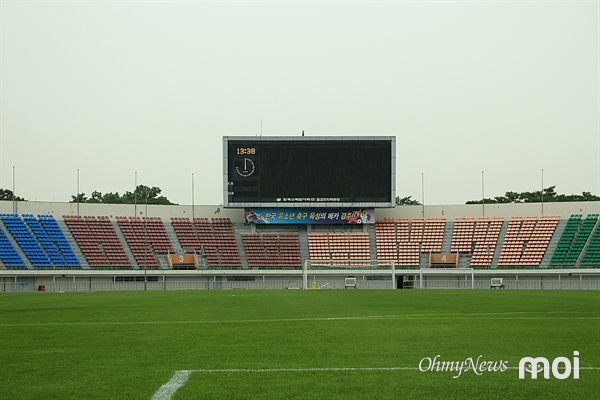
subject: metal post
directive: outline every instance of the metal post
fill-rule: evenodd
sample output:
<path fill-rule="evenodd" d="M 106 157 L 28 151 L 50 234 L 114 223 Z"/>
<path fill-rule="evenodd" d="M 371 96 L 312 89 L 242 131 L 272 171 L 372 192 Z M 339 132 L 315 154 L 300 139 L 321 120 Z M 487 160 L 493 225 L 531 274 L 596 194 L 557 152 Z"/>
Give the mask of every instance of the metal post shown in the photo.
<path fill-rule="evenodd" d="M 541 181 L 542 185 L 541 190 L 541 214 L 543 217 L 544 213 L 544 170 L 542 167 L 541 172 Z"/>
<path fill-rule="evenodd" d="M 76 175 L 77 183 L 76 181 L 77 187 L 77 216 L 81 215 L 80 214 L 80 172 L 79 168 L 77 168 Z"/>
<path fill-rule="evenodd" d="M 137 171 L 134 171 L 134 216 L 137 216 Z"/>
<path fill-rule="evenodd" d="M 192 181 L 191 182 L 191 187 L 192 191 L 191 195 L 192 199 L 192 221 L 194 220 L 195 216 L 195 209 L 194 190 L 194 174 L 192 171 L 191 177 Z"/>
<path fill-rule="evenodd" d="M 422 172 L 421 175 L 421 180 L 422 198 L 422 216 L 424 219 L 425 215 L 425 203 L 424 184 L 424 172 Z"/>
<path fill-rule="evenodd" d="M 397 289 L 396 280 L 395 266 L 395 262 L 392 262 L 392 289 Z"/>
<path fill-rule="evenodd" d="M 482 216 L 485 216 L 485 200 L 484 181 L 484 172 L 482 169 L 481 173 L 482 175 L 481 179 L 482 197 Z"/>
<path fill-rule="evenodd" d="M 17 212 L 16 201 L 16 196 L 15 177 L 15 167 L 13 164 L 12 171 L 12 190 L 13 210 L 13 214 L 16 214 Z"/>
<path fill-rule="evenodd" d="M 148 290 L 147 289 L 147 283 L 148 253 L 150 249 L 150 248 L 148 240 L 147 225 L 147 220 L 148 214 L 147 216 L 148 208 L 148 200 L 149 192 L 147 189 L 146 193 L 145 206 L 145 219 L 144 218 L 145 239 L 146 253 L 144 269 L 144 291 Z"/>
<path fill-rule="evenodd" d="M 419 271 L 419 288 L 422 289 L 423 289 L 423 272 L 421 268 Z"/>

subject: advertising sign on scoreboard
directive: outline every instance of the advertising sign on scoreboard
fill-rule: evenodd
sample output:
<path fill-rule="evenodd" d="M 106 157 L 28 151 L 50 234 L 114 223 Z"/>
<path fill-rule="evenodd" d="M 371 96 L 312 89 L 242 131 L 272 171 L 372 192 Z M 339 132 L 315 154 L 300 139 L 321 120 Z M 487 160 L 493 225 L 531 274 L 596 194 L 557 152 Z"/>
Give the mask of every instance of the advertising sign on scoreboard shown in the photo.
<path fill-rule="evenodd" d="M 223 178 L 224 206 L 241 208 L 262 207 L 283 207 L 354 208 L 393 207 L 395 203 L 395 137 L 223 137 L 224 174 Z"/>
<path fill-rule="evenodd" d="M 375 209 L 330 209 L 296 208 L 247 208 L 245 211 L 245 224 L 253 224 L 334 224 L 373 224 L 375 221 Z"/>

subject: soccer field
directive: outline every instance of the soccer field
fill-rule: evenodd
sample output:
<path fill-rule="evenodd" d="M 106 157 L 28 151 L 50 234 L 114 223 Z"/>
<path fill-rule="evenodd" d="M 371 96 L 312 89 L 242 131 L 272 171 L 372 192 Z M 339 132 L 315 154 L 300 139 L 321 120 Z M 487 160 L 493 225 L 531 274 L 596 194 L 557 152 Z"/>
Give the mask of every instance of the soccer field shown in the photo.
<path fill-rule="evenodd" d="M 0 383 L 0 398 L 5 399 L 301 399 L 392 399 L 405 398 L 448 399 L 476 398 L 487 399 L 541 398 L 548 399 L 596 399 L 600 389 L 600 292 L 442 291 L 331 291 L 215 291 L 96 293 L 45 293 L 0 295 Z M 573 360 L 573 351 L 580 352 L 580 379 L 518 380 L 518 361 L 524 356 L 542 356 L 551 360 L 562 355 Z M 421 359 L 438 355 L 445 361 L 460 361 L 481 355 L 483 361 L 508 361 L 506 372 L 488 372 L 478 375 L 469 370 L 454 380 L 455 372 L 422 372 L 418 369 Z"/>

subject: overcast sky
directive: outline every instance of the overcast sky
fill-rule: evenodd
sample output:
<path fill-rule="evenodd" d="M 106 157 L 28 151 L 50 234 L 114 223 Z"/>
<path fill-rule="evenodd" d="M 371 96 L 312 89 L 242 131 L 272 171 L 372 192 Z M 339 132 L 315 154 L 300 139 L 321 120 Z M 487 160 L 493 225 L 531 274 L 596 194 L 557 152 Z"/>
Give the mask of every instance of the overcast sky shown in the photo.
<path fill-rule="evenodd" d="M 425 174 L 426 203 L 461 203 L 481 196 L 481 170 L 486 170 L 486 195 L 501 195 L 507 190 L 535 190 L 541 186 L 540 169 L 544 168 L 546 185 L 556 184 L 558 192 L 600 191 L 600 1 L 459 1 L 333 2 L 73 1 L 0 1 L 1 82 L 0 187 L 11 187 L 11 167 L 16 165 L 18 194 L 32 200 L 65 201 L 76 191 L 75 169 L 80 167 L 82 192 L 132 190 L 136 168 L 140 183 L 159 186 L 173 202 L 190 203 L 190 173 L 196 174 L 196 203 L 222 203 L 222 135 L 257 135 L 263 119 L 263 135 L 297 135 L 304 129 L 307 135 L 395 135 L 397 139 L 397 193 L 421 199 L 421 171 Z"/>

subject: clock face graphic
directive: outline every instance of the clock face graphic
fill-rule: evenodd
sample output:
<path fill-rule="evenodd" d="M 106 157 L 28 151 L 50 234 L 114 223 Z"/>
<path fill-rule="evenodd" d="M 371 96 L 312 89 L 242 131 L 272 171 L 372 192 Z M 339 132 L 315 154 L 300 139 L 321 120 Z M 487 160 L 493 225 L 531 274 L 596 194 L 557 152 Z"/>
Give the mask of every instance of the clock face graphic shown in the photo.
<path fill-rule="evenodd" d="M 236 171 L 239 176 L 244 177 L 249 177 L 253 175 L 255 171 L 255 164 L 251 159 L 247 158 L 241 158 L 234 161 L 234 166 Z"/>

